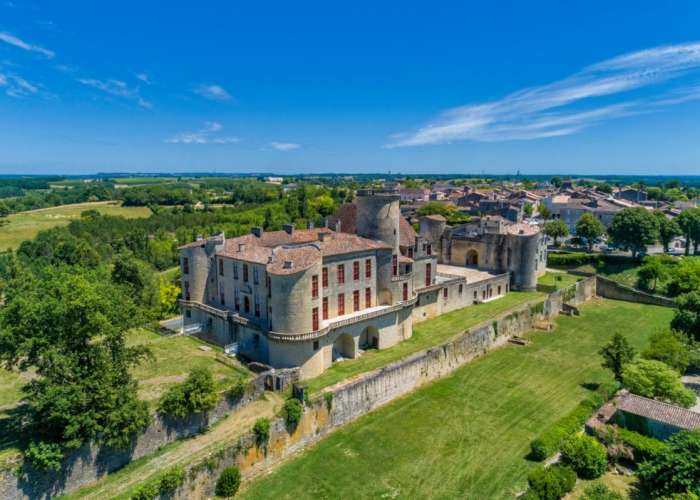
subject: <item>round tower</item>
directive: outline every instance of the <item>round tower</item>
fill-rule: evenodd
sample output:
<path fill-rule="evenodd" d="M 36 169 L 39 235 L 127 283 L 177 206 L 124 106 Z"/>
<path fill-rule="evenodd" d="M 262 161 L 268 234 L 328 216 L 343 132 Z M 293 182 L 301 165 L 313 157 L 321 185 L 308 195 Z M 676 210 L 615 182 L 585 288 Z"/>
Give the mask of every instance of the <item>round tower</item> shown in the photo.
<path fill-rule="evenodd" d="M 400 197 L 395 190 L 360 190 L 357 194 L 356 204 L 357 208 L 357 234 L 365 238 L 382 241 L 389 245 L 398 253 L 399 243 L 399 228 L 400 212 L 399 205 Z"/>
<path fill-rule="evenodd" d="M 524 235 L 508 235 L 508 251 L 510 254 L 510 261 L 508 269 L 511 273 L 511 282 L 512 288 L 519 290 L 535 290 L 537 286 L 537 269 L 539 244 L 541 236 L 539 233 Z"/>

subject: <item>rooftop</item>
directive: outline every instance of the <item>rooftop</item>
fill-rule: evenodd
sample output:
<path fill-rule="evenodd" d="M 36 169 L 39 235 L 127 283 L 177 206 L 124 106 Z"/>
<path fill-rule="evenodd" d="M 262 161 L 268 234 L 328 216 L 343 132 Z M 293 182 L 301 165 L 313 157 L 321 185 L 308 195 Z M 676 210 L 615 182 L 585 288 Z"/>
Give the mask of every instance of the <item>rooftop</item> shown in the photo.
<path fill-rule="evenodd" d="M 618 408 L 623 411 L 633 414 L 649 418 L 656 421 L 666 423 L 681 429 L 700 429 L 700 414 L 687 409 L 652 399 L 640 396 L 628 392 L 621 395 L 619 398 Z"/>

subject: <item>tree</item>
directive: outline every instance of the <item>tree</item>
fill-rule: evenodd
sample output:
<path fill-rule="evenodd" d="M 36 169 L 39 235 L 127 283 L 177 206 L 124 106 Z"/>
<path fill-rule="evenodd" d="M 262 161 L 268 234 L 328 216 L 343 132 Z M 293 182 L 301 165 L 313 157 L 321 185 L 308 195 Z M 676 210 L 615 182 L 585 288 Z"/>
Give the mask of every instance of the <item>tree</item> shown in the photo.
<path fill-rule="evenodd" d="M 676 296 L 698 290 L 700 289 L 700 259 L 689 257 L 684 257 L 674 266 L 669 266 L 670 270 L 670 278 L 667 287 L 667 294 L 671 296 Z"/>
<path fill-rule="evenodd" d="M 160 400 L 158 409 L 161 414 L 167 415 L 173 417 L 183 418 L 190 414 L 206 412 L 214 408 L 218 399 L 213 378 L 209 369 L 204 367 L 195 367 L 191 371 L 187 378 L 183 383 L 170 387 L 163 395 Z"/>
<path fill-rule="evenodd" d="M 697 397 L 695 393 L 683 385 L 678 372 L 661 361 L 646 359 L 641 359 L 624 366 L 622 374 L 622 382 L 624 387 L 634 394 L 656 399 L 688 408 L 694 404 Z"/>
<path fill-rule="evenodd" d="M 651 257 L 647 257 L 643 266 L 640 267 L 638 271 L 638 286 L 643 289 L 649 290 L 655 292 L 657 288 L 657 284 L 659 280 L 664 280 L 669 274 L 667 266 L 659 258 Z"/>
<path fill-rule="evenodd" d="M 593 251 L 593 245 L 596 239 L 603 235 L 605 231 L 605 226 L 592 214 L 586 211 L 579 219 L 576 225 L 576 235 L 586 240 L 589 251 Z"/>
<path fill-rule="evenodd" d="M 694 249 L 694 254 L 697 254 L 700 241 L 700 208 L 688 208 L 690 209 L 683 210 L 677 218 L 677 223 L 686 239 L 685 255 L 688 256 L 691 243 L 692 242 Z"/>
<path fill-rule="evenodd" d="M 550 467 L 540 467 L 532 471 L 528 476 L 528 483 L 532 494 L 532 498 L 537 498 L 543 500 L 558 500 L 574 488 L 576 481 L 576 474 L 571 468 L 563 466 L 555 465 Z"/>
<path fill-rule="evenodd" d="M 682 231 L 675 219 L 669 218 L 662 212 L 656 209 L 653 213 L 657 220 L 659 228 L 659 239 L 664 249 L 664 253 L 668 253 L 671 241 L 676 237 L 682 234 Z"/>
<path fill-rule="evenodd" d="M 10 208 L 9 208 L 5 202 L 0 200 L 0 218 L 3 218 L 8 216 L 11 212 Z"/>
<path fill-rule="evenodd" d="M 599 353 L 601 354 L 604 360 L 602 366 L 611 370 L 618 381 L 622 380 L 622 374 L 624 366 L 633 360 L 635 355 L 634 348 L 630 345 L 625 336 L 617 332 L 609 343 L 602 348 Z"/>
<path fill-rule="evenodd" d="M 624 498 L 621 494 L 614 491 L 603 483 L 599 482 L 590 485 L 586 487 L 582 496 L 581 495 L 581 500 L 624 500 Z"/>
<path fill-rule="evenodd" d="M 23 387 L 27 408 L 27 416 L 23 430 L 30 439 L 28 459 L 51 456 L 55 457 L 57 452 L 76 448 L 89 441 L 98 440 L 112 447 L 126 447 L 134 434 L 146 426 L 150 418 L 146 404 L 137 398 L 137 386 L 131 375 L 131 370 L 147 353 L 143 347 L 128 347 L 123 333 L 140 322 L 140 314 L 127 289 L 114 283 L 100 271 L 86 271 L 81 268 L 62 266 L 57 268 L 47 268 L 38 276 L 24 276 L 17 279 L 5 291 L 5 304 L 0 313 L 0 359 L 6 366 L 35 371 L 36 377 Z"/>
<path fill-rule="evenodd" d="M 455 207 L 452 205 L 435 201 L 431 201 L 426 203 L 417 210 L 417 216 L 437 215 L 441 215 L 447 218 L 455 211 Z"/>
<path fill-rule="evenodd" d="M 528 217 L 532 217 L 534 211 L 534 207 L 532 204 L 528 203 L 526 203 L 523 208 L 523 210 L 524 214 Z"/>
<path fill-rule="evenodd" d="M 548 220 L 551 216 L 551 211 L 549 207 L 545 204 L 541 202 L 538 206 L 537 210 L 539 214 L 543 219 Z"/>
<path fill-rule="evenodd" d="M 638 474 L 643 485 L 649 492 L 652 498 L 668 497 L 677 494 L 689 493 L 700 496 L 700 431 L 682 431 L 674 434 L 667 441 L 668 446 L 663 449 L 649 460 L 639 465 Z"/>
<path fill-rule="evenodd" d="M 240 487 L 241 477 L 238 467 L 234 466 L 229 466 L 224 469 L 217 480 L 215 492 L 217 496 L 225 498 L 230 498 L 234 497 Z"/>
<path fill-rule="evenodd" d="M 605 471 L 607 467 L 607 451 L 605 447 L 594 438 L 587 435 L 579 435 L 577 434 L 568 439 L 564 444 L 561 451 L 563 463 L 570 466 L 577 474 L 580 477 L 586 479 L 594 479 L 601 476 Z"/>
<path fill-rule="evenodd" d="M 558 238 L 562 237 L 566 237 L 569 233 L 567 225 L 562 221 L 557 219 L 552 221 L 547 222 L 544 226 L 544 233 L 549 237 L 553 238 L 555 247 L 558 245 Z"/>
<path fill-rule="evenodd" d="M 684 333 L 697 341 L 700 341 L 700 292 L 695 291 L 679 296 L 676 300 L 676 310 L 673 318 L 671 322 L 671 328 Z"/>
<path fill-rule="evenodd" d="M 673 368 L 681 374 L 685 373 L 689 363 L 690 351 L 686 338 L 682 338 L 682 334 L 676 333 L 669 331 L 662 331 L 651 336 L 649 345 L 642 355 L 644 358 L 657 360 L 662 362 Z"/>
<path fill-rule="evenodd" d="M 626 208 L 617 213 L 614 218 L 608 232 L 614 242 L 621 247 L 632 252 L 632 257 L 636 258 L 639 253 L 646 250 L 646 246 L 654 243 L 658 238 L 659 231 L 657 218 L 652 213 L 645 209 L 640 207 L 634 208 Z"/>
<path fill-rule="evenodd" d="M 550 182 L 554 187 L 559 188 L 562 186 L 563 182 L 560 176 L 555 176 L 550 179 Z"/>

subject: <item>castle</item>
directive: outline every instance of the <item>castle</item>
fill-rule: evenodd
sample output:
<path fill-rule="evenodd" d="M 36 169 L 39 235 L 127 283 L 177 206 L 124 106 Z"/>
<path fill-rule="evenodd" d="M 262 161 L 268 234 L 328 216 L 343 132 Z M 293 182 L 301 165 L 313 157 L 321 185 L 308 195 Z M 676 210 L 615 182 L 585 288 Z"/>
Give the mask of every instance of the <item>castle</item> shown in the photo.
<path fill-rule="evenodd" d="M 236 344 L 239 353 L 247 358 L 278 368 L 299 367 L 302 379 L 319 375 L 336 360 L 358 357 L 363 350 L 388 348 L 411 337 L 413 323 L 456 309 L 501 297 L 512 289 L 534 289 L 546 263 L 546 245 L 537 227 L 511 223 L 499 218 L 485 218 L 476 223 L 450 228 L 439 215 L 422 218 L 418 235 L 399 212 L 399 196 L 395 190 L 360 190 L 355 203 L 343 205 L 323 228 L 297 229 L 287 224 L 282 231 L 267 232 L 255 227 L 249 235 L 226 239 L 223 234 L 180 246 L 183 296 L 181 303 L 185 330 L 219 345 Z"/>

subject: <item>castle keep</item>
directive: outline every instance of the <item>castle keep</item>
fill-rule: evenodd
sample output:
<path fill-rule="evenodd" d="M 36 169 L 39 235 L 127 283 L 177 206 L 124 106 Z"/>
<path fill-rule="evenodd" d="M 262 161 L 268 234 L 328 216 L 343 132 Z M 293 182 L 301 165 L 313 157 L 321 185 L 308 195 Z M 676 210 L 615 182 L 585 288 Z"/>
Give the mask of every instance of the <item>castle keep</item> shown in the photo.
<path fill-rule="evenodd" d="M 324 228 L 299 229 L 287 224 L 282 231 L 267 232 L 255 227 L 249 235 L 226 239 L 223 234 L 193 242 L 180 248 L 181 258 L 184 330 L 220 345 L 237 344 L 238 352 L 247 358 L 279 368 L 300 367 L 302 378 L 317 376 L 338 359 L 357 358 L 365 349 L 384 349 L 410 337 L 413 323 L 452 310 L 504 296 L 510 288 L 533 289 L 546 261 L 546 248 L 538 229 L 485 218 L 478 223 L 450 228 L 438 217 L 430 216 L 422 219 L 419 234 L 399 213 L 399 194 L 391 190 L 366 190 L 358 192 L 356 203 L 343 205 Z"/>

